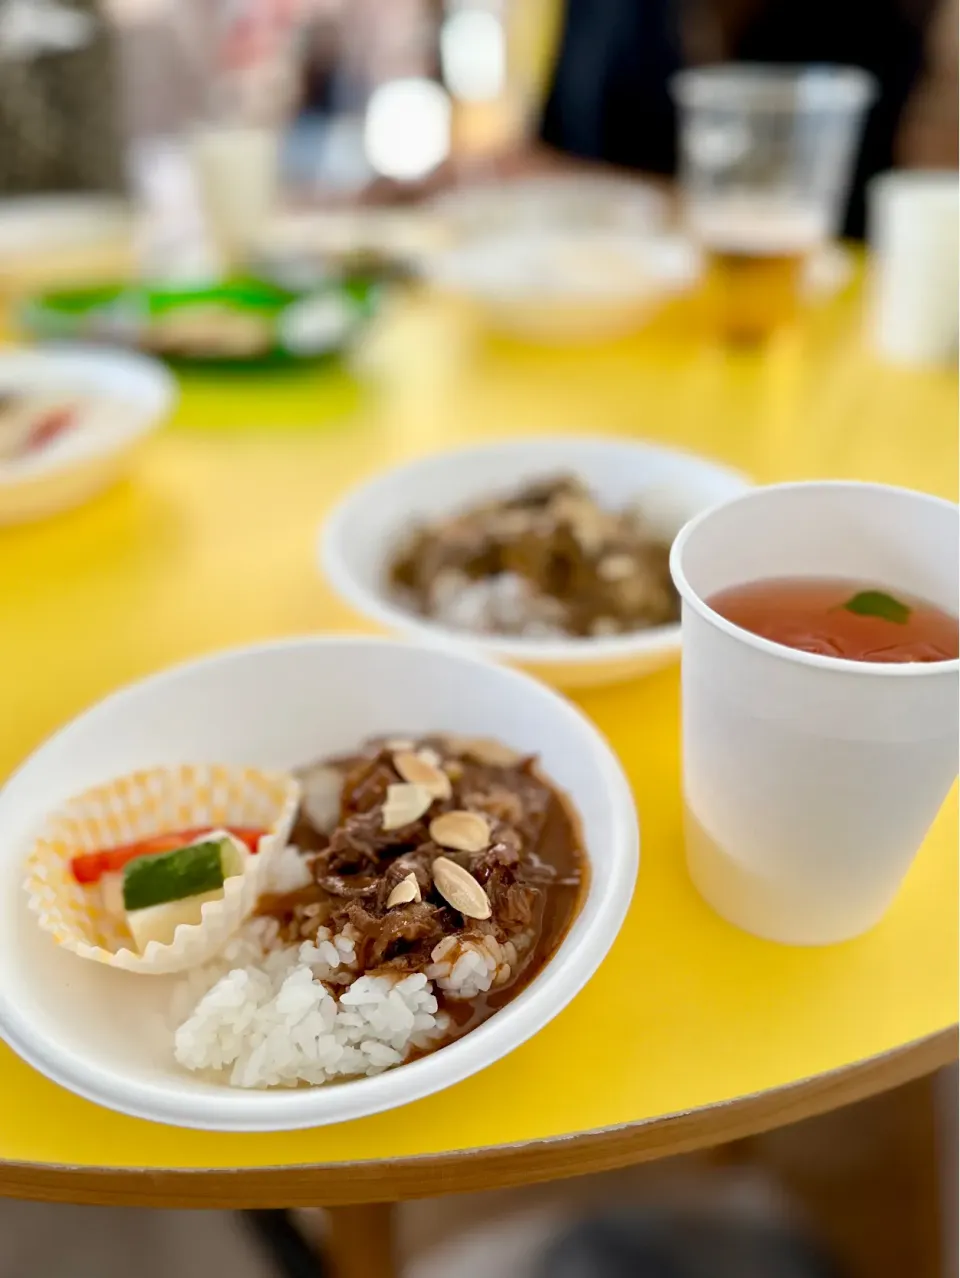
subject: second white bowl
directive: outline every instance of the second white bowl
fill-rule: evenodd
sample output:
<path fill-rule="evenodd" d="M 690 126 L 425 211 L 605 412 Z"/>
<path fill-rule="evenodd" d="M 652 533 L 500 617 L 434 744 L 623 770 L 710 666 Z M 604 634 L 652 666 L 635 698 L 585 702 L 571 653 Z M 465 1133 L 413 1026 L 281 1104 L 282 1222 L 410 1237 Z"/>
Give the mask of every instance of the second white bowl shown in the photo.
<path fill-rule="evenodd" d="M 739 473 L 695 455 L 639 442 L 591 437 L 557 436 L 524 439 L 435 454 L 387 471 L 351 492 L 331 513 L 322 528 L 318 550 L 321 567 L 337 593 L 364 617 L 391 631 L 443 646 L 466 647 L 530 671 L 556 686 L 575 687 L 613 683 L 655 671 L 677 659 L 680 647 L 680 623 L 604 638 L 537 639 L 481 635 L 450 628 L 407 611 L 391 597 L 387 583 L 387 567 L 403 536 L 417 523 L 450 514 L 484 498 L 508 492 L 533 479 L 569 473 L 582 479 L 605 507 L 616 508 L 637 501 L 658 533 L 669 543 L 690 517 L 745 490 L 750 482 Z"/>

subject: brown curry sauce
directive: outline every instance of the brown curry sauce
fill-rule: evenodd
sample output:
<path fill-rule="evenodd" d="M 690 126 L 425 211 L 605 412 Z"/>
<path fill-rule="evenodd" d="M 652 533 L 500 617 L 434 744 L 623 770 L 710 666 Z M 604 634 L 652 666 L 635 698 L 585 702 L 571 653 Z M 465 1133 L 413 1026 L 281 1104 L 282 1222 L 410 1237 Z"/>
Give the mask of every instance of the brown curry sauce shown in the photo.
<path fill-rule="evenodd" d="M 396 879 L 412 863 L 425 890 L 420 911 L 429 910 L 444 935 L 474 935 L 479 926 L 503 939 L 517 937 L 508 909 L 499 909 L 503 884 L 487 886 L 494 910 L 488 923 L 479 925 L 455 912 L 428 885 L 421 866 L 437 853 L 456 860 L 468 870 L 479 866 L 479 877 L 502 841 L 519 842 L 516 863 L 494 872 L 534 905 L 522 934 L 534 933 L 505 983 L 468 999 L 455 998 L 434 984 L 439 1009 L 449 1016 L 450 1033 L 408 1059 L 427 1054 L 473 1030 L 506 1005 L 534 981 L 559 948 L 582 905 L 589 885 L 589 866 L 577 818 L 568 800 L 537 771 L 533 758 L 517 758 L 516 763 L 492 765 L 472 761 L 469 752 L 451 756 L 444 746 L 446 739 L 430 737 L 419 744 L 444 753 L 444 763 L 463 764 L 463 776 L 454 783 L 450 802 L 440 807 L 460 804 L 469 786 L 476 804 L 487 800 L 495 808 L 494 798 L 505 790 L 529 800 L 519 826 L 493 819 L 490 851 L 473 857 L 431 844 L 427 828 L 398 830 L 395 842 L 377 828 L 378 805 L 370 806 L 371 792 L 401 778 L 393 774 L 382 742 L 374 742 L 358 755 L 331 761 L 346 776 L 336 830 L 319 832 L 301 811 L 292 839 L 311 860 L 315 876 L 335 886 L 338 892 L 355 884 L 368 895 L 356 904 L 326 890 L 319 881 L 286 896 L 262 897 L 257 912 L 277 918 L 290 939 L 310 939 L 302 930 L 303 907 L 321 905 L 321 912 L 311 911 L 313 924 L 341 927 L 347 920 L 371 931 L 391 925 L 396 912 L 383 909 L 384 887 L 378 887 L 379 906 L 370 889 L 372 880 Z M 405 948 L 403 940 L 392 943 L 385 960 L 362 965 L 360 974 L 388 970 L 423 970 L 439 937 Z M 332 848 L 346 828 L 354 831 L 350 850 L 368 829 L 372 863 L 338 864 L 336 878 L 325 876 Z M 534 820 L 529 809 L 539 809 Z"/>

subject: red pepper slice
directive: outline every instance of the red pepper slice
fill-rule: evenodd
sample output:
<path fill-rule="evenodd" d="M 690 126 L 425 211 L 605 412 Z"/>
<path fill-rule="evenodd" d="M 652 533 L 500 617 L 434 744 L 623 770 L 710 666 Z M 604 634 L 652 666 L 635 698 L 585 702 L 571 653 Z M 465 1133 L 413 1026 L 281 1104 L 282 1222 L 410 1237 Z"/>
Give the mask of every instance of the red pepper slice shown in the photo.
<path fill-rule="evenodd" d="M 79 855 L 71 860 L 71 869 L 77 883 L 90 884 L 98 882 L 104 874 L 118 872 L 130 861 L 139 857 L 173 850 L 197 841 L 210 832 L 211 827 L 200 827 L 157 835 L 134 843 Z M 244 844 L 251 853 L 257 853 L 259 840 L 267 831 L 248 827 L 229 827 L 228 832 Z"/>
<path fill-rule="evenodd" d="M 53 409 L 40 418 L 31 431 L 26 446 L 28 452 L 46 445 L 63 433 L 74 422 L 76 415 L 76 410 L 72 405 L 60 408 Z"/>

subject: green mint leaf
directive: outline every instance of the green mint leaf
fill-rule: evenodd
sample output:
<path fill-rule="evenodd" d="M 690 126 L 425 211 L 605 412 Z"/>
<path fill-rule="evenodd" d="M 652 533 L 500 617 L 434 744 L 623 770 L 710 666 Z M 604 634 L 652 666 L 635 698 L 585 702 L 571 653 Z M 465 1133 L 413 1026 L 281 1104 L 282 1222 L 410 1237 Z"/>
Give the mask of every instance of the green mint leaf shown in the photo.
<path fill-rule="evenodd" d="M 890 595 L 880 591 L 865 591 L 856 594 L 842 605 L 844 609 L 858 615 L 878 617 L 896 624 L 906 624 L 912 610 L 906 605 Z"/>

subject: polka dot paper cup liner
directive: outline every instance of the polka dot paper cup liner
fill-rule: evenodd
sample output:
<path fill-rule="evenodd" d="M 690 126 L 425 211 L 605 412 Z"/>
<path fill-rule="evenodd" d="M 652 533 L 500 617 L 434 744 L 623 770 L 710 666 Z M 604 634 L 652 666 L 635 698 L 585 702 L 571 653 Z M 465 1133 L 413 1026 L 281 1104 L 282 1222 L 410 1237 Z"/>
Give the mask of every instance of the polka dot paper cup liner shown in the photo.
<path fill-rule="evenodd" d="M 211 959 L 255 907 L 266 868 L 279 849 L 286 845 L 300 800 L 300 785 L 289 775 L 226 765 L 184 765 L 140 771 L 90 789 L 66 802 L 48 818 L 34 842 L 26 862 L 25 889 L 41 927 L 59 943 L 81 957 L 133 972 L 163 974 L 186 970 Z M 124 920 L 105 909 L 99 883 L 81 885 L 73 875 L 71 860 L 84 854 L 114 848 L 178 830 L 248 828 L 265 830 L 256 854 L 245 858 L 243 873 L 226 878 L 222 898 L 203 903 L 201 923 L 178 925 L 172 943 L 149 942 L 142 954 L 136 950 Z"/>

